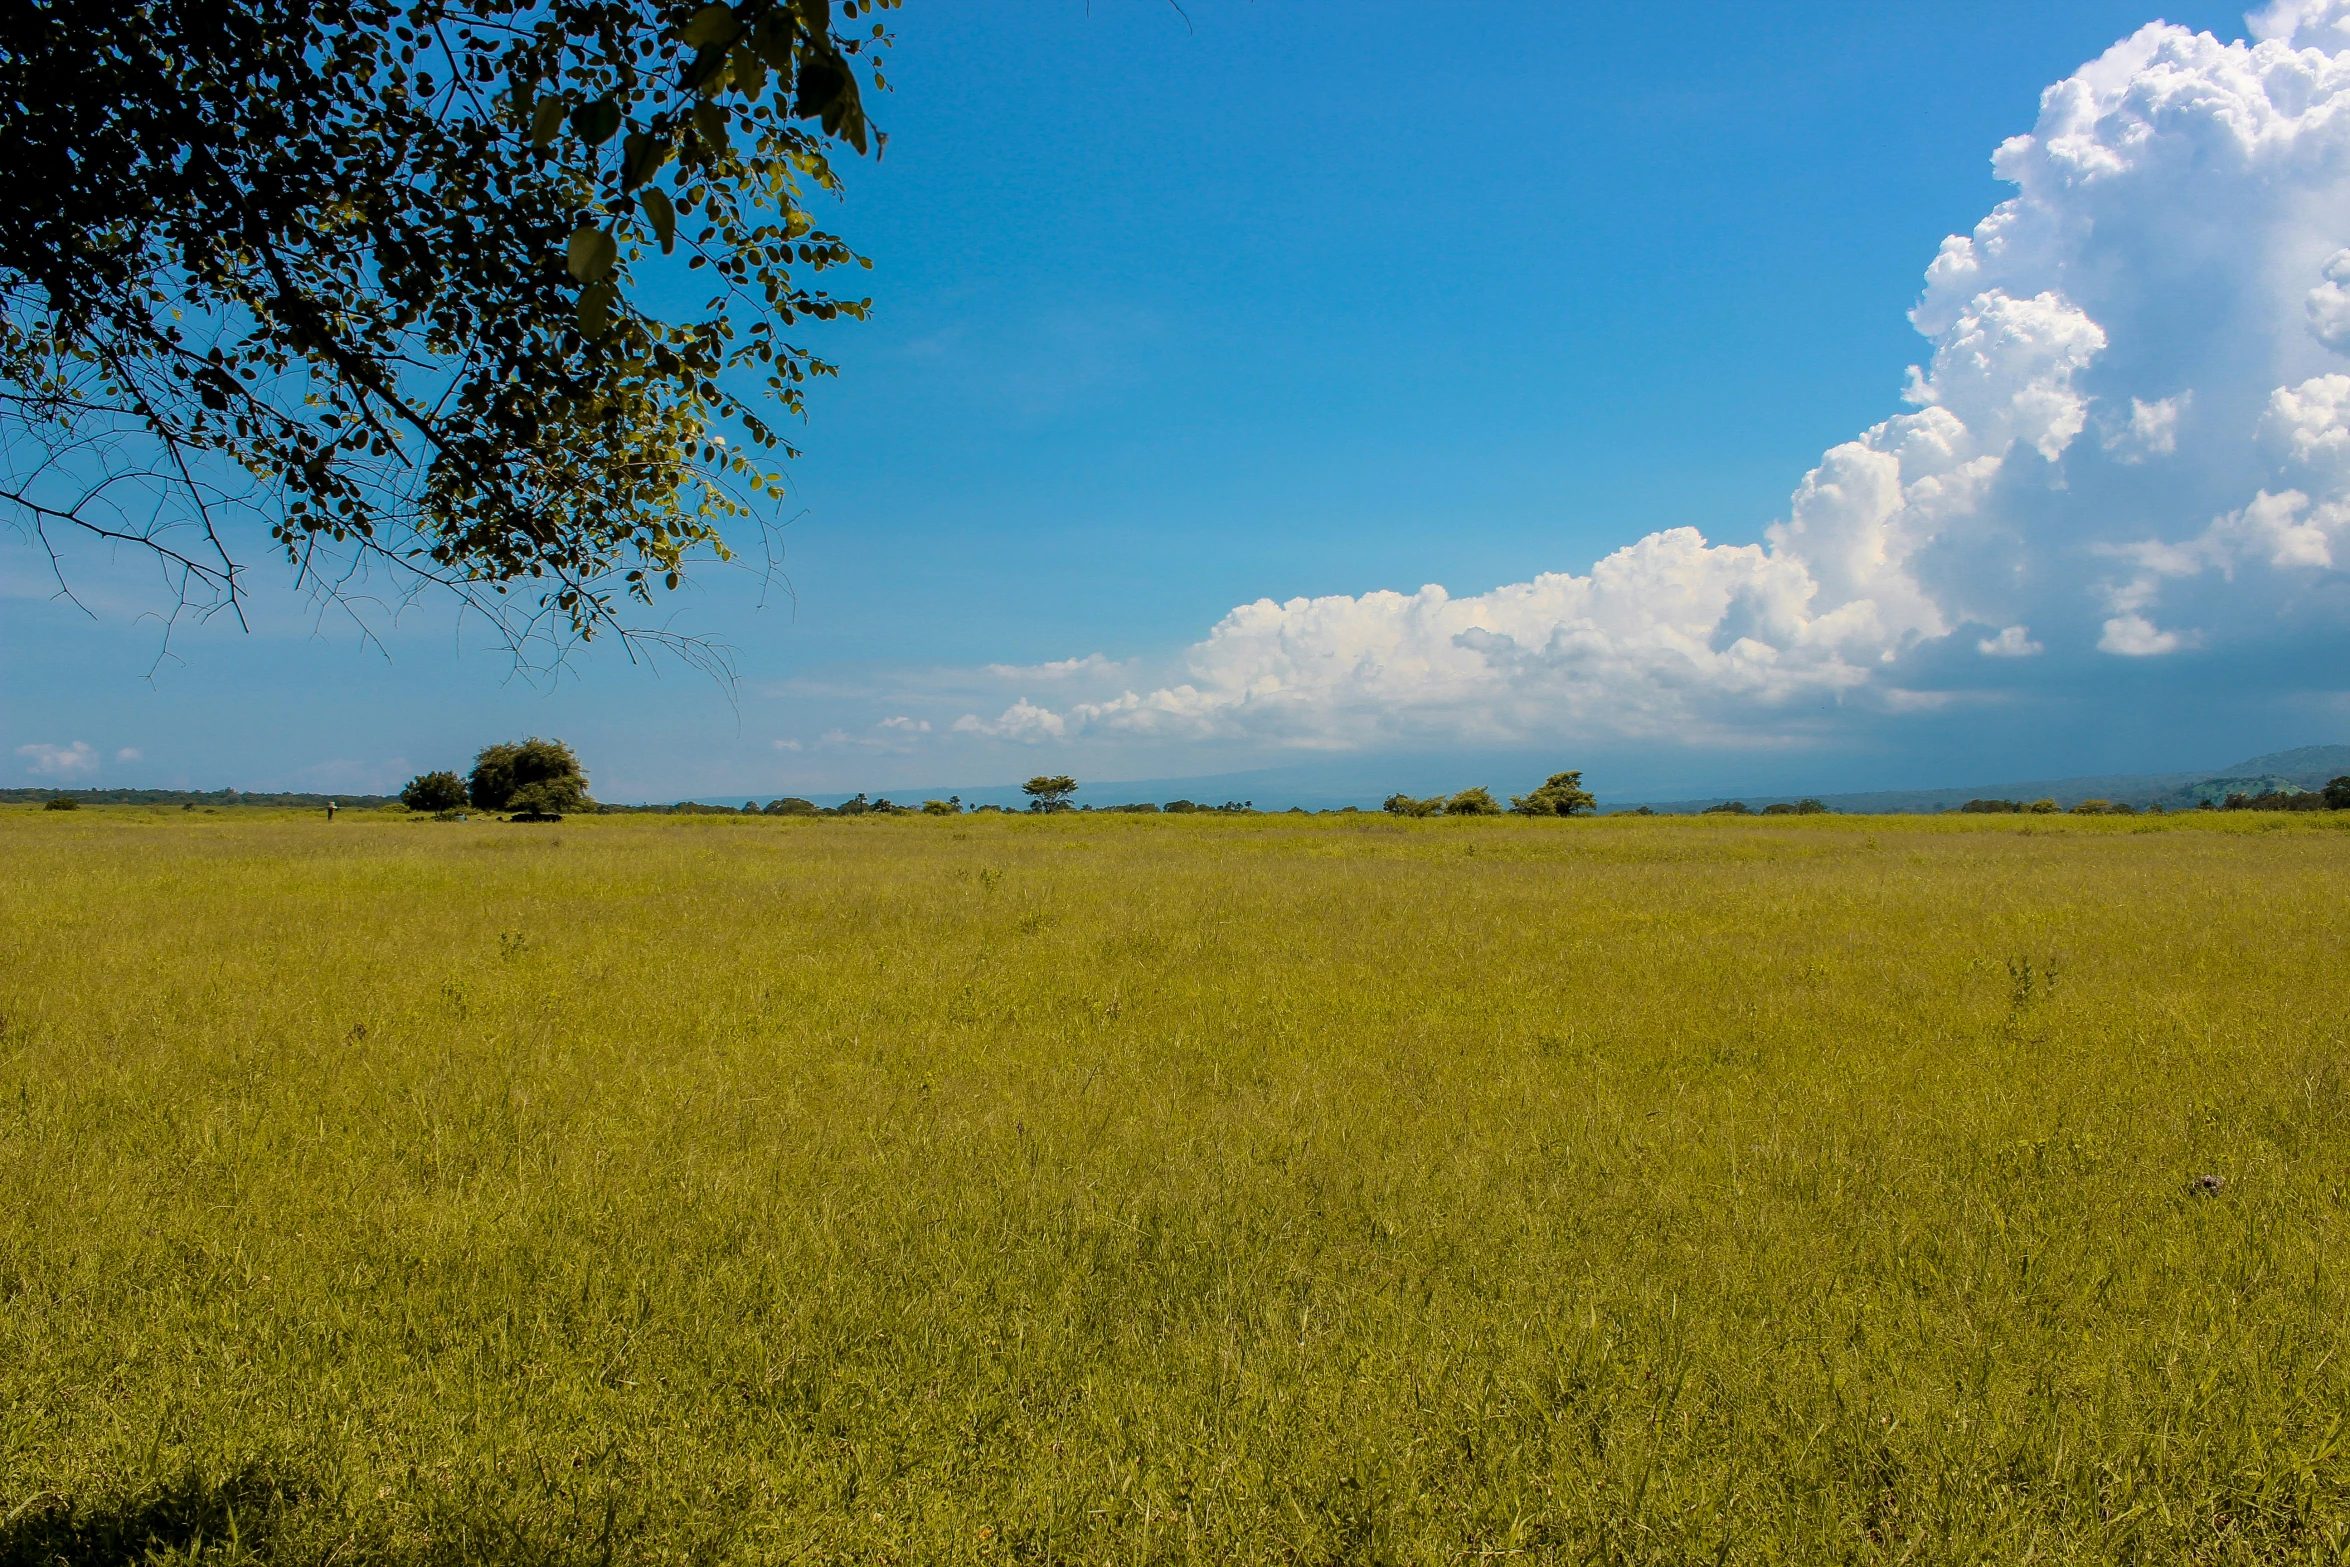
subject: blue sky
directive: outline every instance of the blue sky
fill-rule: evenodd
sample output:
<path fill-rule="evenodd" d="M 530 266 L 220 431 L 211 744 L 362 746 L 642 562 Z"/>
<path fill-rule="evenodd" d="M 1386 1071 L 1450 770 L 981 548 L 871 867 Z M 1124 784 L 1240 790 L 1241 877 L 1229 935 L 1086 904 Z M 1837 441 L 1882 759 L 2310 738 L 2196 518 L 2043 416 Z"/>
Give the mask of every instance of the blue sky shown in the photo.
<path fill-rule="evenodd" d="M 2252 463 L 2258 398 L 2312 383 L 2332 345 L 2296 342 L 2242 372 L 2244 416 L 2229 423 L 2214 349 L 2167 345 L 2165 307 L 2255 289 L 2244 276 L 2164 283 L 2150 258 L 2184 250 L 2177 214 L 2210 204 L 2185 173 L 2113 179 L 2098 233 L 2145 232 L 2113 254 L 2052 239 L 1993 281 L 2002 301 L 2059 300 L 2028 319 L 1953 303 L 1938 339 L 1907 319 L 1938 247 L 2018 191 L 1993 175 L 1991 151 L 2041 118 L 2040 94 L 2159 14 L 2135 5 L 1409 6 L 1120 0 L 1011 6 L 912 0 L 896 16 L 886 161 L 857 167 L 833 225 L 874 259 L 875 319 L 814 335 L 843 373 L 815 390 L 784 532 L 787 591 L 715 571 L 661 613 L 737 649 L 739 687 L 594 651 L 552 683 L 527 679 L 428 600 L 373 640 L 290 597 L 264 561 L 255 632 L 182 627 L 159 665 L 158 596 L 135 561 L 70 563 L 94 618 L 51 597 L 37 556 L 6 547 L 0 754 L 21 781 L 377 790 L 526 731 L 571 739 L 609 799 L 995 785 L 1047 768 L 1105 781 L 1283 769 L 1318 793 L 1524 782 L 1583 764 L 1604 793 L 1866 787 L 2220 764 L 2254 751 L 2350 738 L 2339 675 L 2343 610 L 2326 545 L 2328 491 Z M 1664 701 L 1653 665 L 1575 665 L 1499 612 L 1444 610 L 1440 654 L 1485 662 L 1411 687 L 1398 675 L 1260 702 L 1283 657 L 1348 658 L 1415 614 L 1360 596 L 1441 584 L 1455 601 L 1569 572 L 1673 528 L 1810 562 L 1813 616 L 1839 592 L 1878 607 L 1873 631 L 1737 632 L 1777 588 L 1736 584 L 1711 642 L 1771 663 L 1711 675 L 1713 699 Z M 1825 452 L 1917 407 L 1959 409 L 1992 487 L 1966 523 L 1895 522 L 1926 609 L 1881 583 L 1837 590 L 1822 546 L 1766 539 Z M 1959 389 L 1902 402 L 1906 368 L 1962 359 L 1981 319 L 2075 415 L 2028 428 Z M 2253 522 L 2198 533 L 2292 480 L 2308 501 L 2289 543 L 2237 570 Z M 1984 588 L 1999 538 L 2075 540 L 2036 598 Z M 2273 231 L 2293 309 L 2321 282 L 2305 216 Z M 1343 607 L 1271 616 L 1195 654 L 1236 605 L 1346 597 Z M 2219 6 L 2166 6 L 2163 19 L 2237 40 L 2244 19 Z M 2325 149 L 2303 158 L 2309 191 L 2337 175 Z M 1775 570 L 1709 555 L 1691 570 Z"/>

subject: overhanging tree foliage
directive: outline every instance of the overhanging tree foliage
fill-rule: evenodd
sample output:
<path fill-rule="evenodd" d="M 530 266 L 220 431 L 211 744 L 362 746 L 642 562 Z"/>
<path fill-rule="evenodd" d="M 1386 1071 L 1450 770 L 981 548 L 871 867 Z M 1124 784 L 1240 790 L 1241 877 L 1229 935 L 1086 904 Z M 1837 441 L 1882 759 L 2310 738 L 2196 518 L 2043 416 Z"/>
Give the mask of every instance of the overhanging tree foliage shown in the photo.
<path fill-rule="evenodd" d="M 372 567 L 455 591 L 516 639 L 635 635 L 623 611 L 680 581 L 691 557 L 727 557 L 724 529 L 783 492 L 768 463 L 789 453 L 774 416 L 800 413 L 805 382 L 830 368 L 786 333 L 803 320 L 863 315 L 868 303 L 815 289 L 808 275 L 861 259 L 807 215 L 806 193 L 837 190 L 835 150 L 880 151 L 863 106 L 885 0 L 578 0 L 20 0 L 0 42 L 0 510 L 52 553 L 73 532 L 153 550 L 184 607 L 241 612 L 244 569 L 230 538 L 236 515 L 260 516 L 300 579 L 335 592 Z M 647 287 L 666 276 L 664 298 L 706 300 L 665 320 Z"/>

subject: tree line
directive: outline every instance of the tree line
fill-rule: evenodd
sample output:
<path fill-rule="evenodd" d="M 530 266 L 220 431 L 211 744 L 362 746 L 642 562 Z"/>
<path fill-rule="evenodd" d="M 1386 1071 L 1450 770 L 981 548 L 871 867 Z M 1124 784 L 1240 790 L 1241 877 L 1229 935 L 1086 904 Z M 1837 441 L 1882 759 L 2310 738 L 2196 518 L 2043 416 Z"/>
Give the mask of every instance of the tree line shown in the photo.
<path fill-rule="evenodd" d="M 2222 801 L 2200 800 L 2191 809 L 2206 811 L 2313 811 L 2350 809 L 2350 775 L 2337 776 L 2319 790 L 2266 790 L 2257 794 L 2239 791 L 2227 794 Z M 2069 807 L 2062 807 L 2055 799 L 2046 797 L 2029 802 L 2004 799 L 1975 799 L 1953 809 L 1960 814 L 2030 814 L 2139 815 L 2136 805 L 2094 798 L 2084 799 Z M 2166 814 L 2166 807 L 2159 802 L 2146 806 L 2146 814 Z"/>

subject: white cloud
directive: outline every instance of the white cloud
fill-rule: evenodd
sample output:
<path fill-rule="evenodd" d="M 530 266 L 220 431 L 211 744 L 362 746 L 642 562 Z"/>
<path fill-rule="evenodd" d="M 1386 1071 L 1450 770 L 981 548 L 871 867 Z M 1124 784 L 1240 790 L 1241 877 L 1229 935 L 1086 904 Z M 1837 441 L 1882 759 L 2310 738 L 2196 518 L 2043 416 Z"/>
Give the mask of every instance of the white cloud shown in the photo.
<path fill-rule="evenodd" d="M 2342 285 L 2350 280 L 2350 248 L 2336 252 L 2322 267 L 2322 281 L 2306 295 L 2305 308 L 2311 333 L 2322 343 L 2337 350 L 2350 348 L 2350 293 Z"/>
<path fill-rule="evenodd" d="M 772 740 L 771 745 L 774 750 L 785 752 L 799 752 L 802 748 L 802 743 L 795 739 L 779 739 Z"/>
<path fill-rule="evenodd" d="M 2105 450 L 2115 454 L 2117 461 L 2127 464 L 2141 463 L 2152 457 L 2168 457 L 2176 452 L 2179 414 L 2191 399 L 2191 393 L 2148 402 L 2133 396 L 2128 401 L 2128 414 L 2109 422 L 2100 440 Z"/>
<path fill-rule="evenodd" d="M 932 727 L 929 722 L 906 716 L 894 716 L 880 721 L 877 727 L 901 735 L 929 734 Z"/>
<path fill-rule="evenodd" d="M 1348 747 L 1414 739 L 1493 742 L 1605 734 L 1692 739 L 1782 726 L 1798 710 L 1918 711 L 1949 700 L 1925 676 L 1978 663 L 1931 656 L 1961 632 L 1983 657 L 2158 656 L 2275 634 L 2284 606 L 2339 619 L 2346 596 L 2306 591 L 2350 560 L 2350 160 L 2350 0 L 2294 0 L 2261 11 L 2250 44 L 2151 23 L 2043 94 L 2037 124 L 1998 147 L 1992 166 L 2016 193 L 1934 255 L 1911 319 L 1932 350 L 1909 375 L 1903 411 L 1823 454 L 1758 544 L 1712 543 L 1688 526 L 1650 532 L 1591 566 L 1456 598 L 1440 587 L 1240 605 L 1188 650 L 1181 674 L 1100 700 L 1020 701 L 992 722 L 967 714 L 957 732 L 1030 741 L 1093 735 L 1242 738 L 1277 747 Z M 1043 682 L 1054 669 L 1108 676 L 1115 667 L 1098 656 L 1006 674 Z"/>
<path fill-rule="evenodd" d="M 1982 656 L 2009 658 L 2029 657 L 2045 651 L 2043 644 L 2031 639 L 2027 626 L 2019 624 L 2003 628 L 1994 637 L 1977 640 L 1977 650 Z"/>
<path fill-rule="evenodd" d="M 125 747 L 118 750 L 115 754 L 115 761 L 122 763 L 136 762 L 143 760 L 143 753 L 136 747 Z"/>
<path fill-rule="evenodd" d="M 968 713 L 956 720 L 952 727 L 955 732 L 1031 743 L 1066 737 L 1070 725 L 1061 715 L 1031 703 L 1024 696 L 1007 709 L 997 720 L 990 722 Z"/>
<path fill-rule="evenodd" d="M 77 740 L 66 746 L 39 743 L 17 746 L 15 754 L 26 759 L 31 771 L 43 777 L 67 778 L 95 772 L 98 765 L 98 755 L 88 743 Z"/>
<path fill-rule="evenodd" d="M 2101 651 L 2124 656 L 2149 656 L 2170 653 L 2182 645 L 2179 633 L 2160 630 L 2142 616 L 2132 613 L 2105 620 L 2098 645 Z"/>
<path fill-rule="evenodd" d="M 996 663 L 984 666 L 985 673 L 996 678 L 1014 681 L 1062 681 L 1091 677 L 1114 677 L 1128 667 L 1125 663 L 1107 658 L 1098 651 L 1087 656 L 1024 666 Z"/>

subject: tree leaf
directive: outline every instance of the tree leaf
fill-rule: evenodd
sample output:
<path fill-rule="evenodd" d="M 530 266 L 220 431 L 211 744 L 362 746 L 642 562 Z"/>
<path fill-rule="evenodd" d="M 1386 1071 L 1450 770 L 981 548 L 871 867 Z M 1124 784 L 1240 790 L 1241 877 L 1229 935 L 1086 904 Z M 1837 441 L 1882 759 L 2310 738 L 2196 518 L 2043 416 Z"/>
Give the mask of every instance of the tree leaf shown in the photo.
<path fill-rule="evenodd" d="M 733 86 L 754 104 L 762 95 L 765 89 L 768 72 L 766 61 L 750 44 L 740 44 L 733 49 L 731 76 Z"/>
<path fill-rule="evenodd" d="M 778 72 L 787 73 L 791 70 L 794 29 L 790 13 L 783 11 L 771 11 L 762 17 L 754 32 L 752 47 L 767 64 Z"/>
<path fill-rule="evenodd" d="M 567 245 L 567 270 L 574 279 L 584 284 L 596 284 L 608 275 L 617 261 L 617 244 L 610 234 L 592 227 L 583 226 L 572 232 Z"/>
<path fill-rule="evenodd" d="M 731 6 L 723 3 L 714 3 L 697 10 L 687 23 L 682 34 L 683 42 L 696 49 L 731 43 L 742 30 Z"/>
<path fill-rule="evenodd" d="M 621 109 L 611 98 L 605 97 L 583 105 L 571 115 L 572 130 L 591 146 L 600 146 L 611 138 L 622 122 Z"/>
<path fill-rule="evenodd" d="M 613 304 L 616 299 L 616 289 L 608 282 L 599 282 L 583 290 L 578 303 L 578 319 L 581 330 L 591 340 L 600 340 L 609 331 Z"/>
<path fill-rule="evenodd" d="M 674 207 L 666 194 L 656 187 L 646 190 L 639 199 L 653 228 L 663 253 L 671 253 L 674 249 L 675 215 Z"/>
<path fill-rule="evenodd" d="M 732 150 L 728 134 L 729 116 L 724 108 L 715 102 L 705 101 L 696 105 L 693 111 L 694 125 L 714 155 Z"/>
<path fill-rule="evenodd" d="M 633 133 L 624 140 L 622 187 L 624 191 L 632 190 L 652 177 L 674 152 L 674 144 L 665 138 L 659 139 L 645 133 Z"/>
<path fill-rule="evenodd" d="M 545 148 L 551 142 L 561 127 L 565 114 L 565 105 L 560 97 L 549 96 L 538 101 L 535 109 L 530 130 L 531 139 L 534 145 Z"/>

